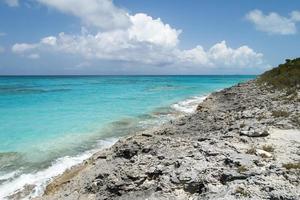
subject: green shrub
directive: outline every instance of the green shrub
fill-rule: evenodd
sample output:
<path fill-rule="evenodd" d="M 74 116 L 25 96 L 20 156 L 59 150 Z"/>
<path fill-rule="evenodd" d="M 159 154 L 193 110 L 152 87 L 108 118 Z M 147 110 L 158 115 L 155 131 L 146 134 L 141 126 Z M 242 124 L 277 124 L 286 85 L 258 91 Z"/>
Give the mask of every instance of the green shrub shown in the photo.
<path fill-rule="evenodd" d="M 270 152 L 274 152 L 275 149 L 274 148 L 272 145 L 263 145 L 262 148 L 264 151 Z"/>
<path fill-rule="evenodd" d="M 248 171 L 247 167 L 243 165 L 242 165 L 238 167 L 237 170 L 240 174 L 241 173 Z"/>
<path fill-rule="evenodd" d="M 300 58 L 289 60 L 291 59 L 286 59 L 286 63 L 282 64 L 281 64 L 277 67 L 263 73 L 258 79 L 258 83 L 266 84 L 276 89 L 286 89 L 288 94 L 292 94 L 296 89 L 299 89 L 300 85 Z"/>
<path fill-rule="evenodd" d="M 236 194 L 240 194 L 240 195 L 245 197 L 250 196 L 248 192 L 243 188 L 239 186 L 238 186 L 235 191 Z"/>
<path fill-rule="evenodd" d="M 272 111 L 272 116 L 277 118 L 282 117 L 287 117 L 291 114 L 289 112 L 283 111 L 281 110 L 277 110 L 279 111 Z"/>
<path fill-rule="evenodd" d="M 287 169 L 287 170 L 294 169 L 300 169 L 300 162 L 298 163 L 289 163 L 283 164 L 283 167 Z"/>
<path fill-rule="evenodd" d="M 240 123 L 240 128 L 246 127 L 245 126 L 245 124 L 243 122 L 241 125 Z"/>
<path fill-rule="evenodd" d="M 251 149 L 247 149 L 246 154 L 249 154 L 254 155 L 256 153 L 256 149 L 253 147 L 249 148 Z"/>

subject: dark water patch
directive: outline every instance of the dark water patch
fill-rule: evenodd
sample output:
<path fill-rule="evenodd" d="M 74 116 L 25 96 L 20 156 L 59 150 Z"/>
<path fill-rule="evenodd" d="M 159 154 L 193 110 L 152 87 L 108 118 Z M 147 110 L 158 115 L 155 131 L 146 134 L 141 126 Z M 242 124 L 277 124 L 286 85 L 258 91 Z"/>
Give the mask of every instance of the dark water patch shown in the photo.
<path fill-rule="evenodd" d="M 128 135 L 133 133 L 140 132 L 152 127 L 170 120 L 170 119 L 169 115 L 175 112 L 169 107 L 158 107 L 151 112 L 139 115 L 135 117 L 129 118 L 124 118 L 117 121 L 112 122 L 108 124 L 100 131 L 102 133 L 98 135 L 101 135 L 103 138 L 108 137 L 120 137 Z"/>
<path fill-rule="evenodd" d="M 18 166 L 16 166 L 16 163 L 23 164 L 23 155 L 17 152 L 0 152 L 0 171 L 4 171 L 11 170 L 11 169 L 18 168 Z"/>
<path fill-rule="evenodd" d="M 34 88 L 30 87 L 18 86 L 0 86 L 0 94 L 18 94 L 35 93 L 41 93 L 45 91 L 42 89 Z"/>
<path fill-rule="evenodd" d="M 138 122 L 138 119 L 136 118 L 125 118 L 111 123 L 107 125 L 104 129 L 104 133 L 106 131 L 113 136 L 119 137 L 122 136 L 127 135 L 130 133 L 135 132 L 139 130 L 137 126 Z"/>
<path fill-rule="evenodd" d="M 162 86 L 157 86 L 146 88 L 146 91 L 149 92 L 154 92 L 165 91 L 178 90 L 189 89 L 194 87 L 183 86 L 171 85 L 164 85 Z"/>
<path fill-rule="evenodd" d="M 150 120 L 155 118 L 152 114 L 148 113 L 146 114 L 142 114 L 138 116 L 139 119 L 144 120 Z"/>
<path fill-rule="evenodd" d="M 159 116 L 164 115 L 172 114 L 174 112 L 172 108 L 170 107 L 159 107 L 155 109 L 151 112 L 151 115 Z"/>
<path fill-rule="evenodd" d="M 130 79 L 128 79 L 124 77 L 117 77 L 119 78 L 113 77 L 109 77 L 111 78 L 106 77 L 104 78 L 102 77 L 101 79 L 91 80 L 86 81 L 85 83 L 87 84 L 94 85 L 103 84 L 107 85 L 105 84 L 111 85 L 109 84 L 118 85 L 127 85 L 142 83 L 144 84 L 148 82 L 153 82 L 153 80 L 144 78 L 145 77 L 141 77 Z"/>
<path fill-rule="evenodd" d="M 65 88 L 51 89 L 43 89 L 36 87 L 12 86 L 0 86 L 0 95 L 16 95 L 23 94 L 21 95 L 28 94 L 38 94 L 42 93 L 57 92 L 64 92 L 72 90 L 70 89 Z"/>
<path fill-rule="evenodd" d="M 43 90 L 46 92 L 65 92 L 73 90 L 71 89 L 61 88 L 63 89 L 57 89 Z"/>

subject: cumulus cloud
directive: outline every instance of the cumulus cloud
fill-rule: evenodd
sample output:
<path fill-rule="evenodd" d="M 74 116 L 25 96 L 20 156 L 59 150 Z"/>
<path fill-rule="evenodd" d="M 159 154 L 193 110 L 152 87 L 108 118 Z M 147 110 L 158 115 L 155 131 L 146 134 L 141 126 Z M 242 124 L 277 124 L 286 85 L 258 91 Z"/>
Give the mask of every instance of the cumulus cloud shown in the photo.
<path fill-rule="evenodd" d="M 228 47 L 225 41 L 223 41 L 219 43 L 210 48 L 208 52 L 208 56 L 212 61 L 213 62 L 217 64 L 221 64 L 223 63 L 227 66 L 237 66 L 235 67 L 242 66 L 240 67 L 251 65 L 251 64 L 257 66 L 255 65 L 261 64 L 263 54 L 259 53 L 257 53 L 252 49 L 245 45 L 237 48 L 235 49 Z"/>
<path fill-rule="evenodd" d="M 89 63 L 93 60 L 97 60 L 118 61 L 159 66 L 185 66 L 208 68 L 236 68 L 257 67 L 263 63 L 263 55 L 255 51 L 246 45 L 236 48 L 229 47 L 224 40 L 206 49 L 199 45 L 194 48 L 188 49 L 179 49 L 179 37 L 182 31 L 174 28 L 164 22 L 159 18 L 155 19 L 144 13 L 138 13 L 133 15 L 125 14 L 129 21 L 126 26 L 120 27 L 121 26 L 108 27 L 101 22 L 94 25 L 104 29 L 95 33 L 91 33 L 85 28 L 78 34 L 59 33 L 58 35 L 42 38 L 39 42 L 31 44 L 27 43 L 18 43 L 12 46 L 12 52 L 28 57 L 37 58 L 44 53 L 51 52 L 70 54 L 83 57 L 84 63 Z M 43 0 L 38 0 L 50 6 L 54 6 L 63 11 L 69 13 L 73 13 L 73 8 L 67 8 L 68 6 L 72 7 L 71 0 L 61 1 L 55 0 L 51 1 Z M 111 1 L 105 0 L 87 0 L 100 5 L 104 2 L 109 2 L 110 7 L 122 13 L 124 12 L 113 5 Z M 75 5 L 85 7 L 87 4 L 81 5 L 82 1 L 72 0 Z M 88 10 L 89 6 L 87 6 L 84 10 Z M 79 67 L 87 66 L 84 64 Z M 84 21 L 90 18 L 82 19 Z M 31 55 L 39 55 L 37 56 L 29 56 Z M 82 15 L 78 14 L 79 18 Z M 95 5 L 93 7 L 99 7 Z"/>
<path fill-rule="evenodd" d="M 14 44 L 12 48 L 12 51 L 15 53 L 21 54 L 30 50 L 36 49 L 39 45 L 38 44 L 34 44 L 20 43 L 20 44 L 18 43 L 16 44 Z"/>
<path fill-rule="evenodd" d="M 290 17 L 285 17 L 280 15 L 275 12 L 272 12 L 268 14 L 264 14 L 262 11 L 258 10 L 252 10 L 246 15 L 246 19 L 253 23 L 255 26 L 257 30 L 273 34 L 287 35 L 294 34 L 297 32 L 296 22 L 300 21 L 300 12 L 298 11 L 294 11 L 290 13 Z"/>
<path fill-rule="evenodd" d="M 227 46 L 225 41 L 216 44 L 206 50 L 201 46 L 187 50 L 181 50 L 175 45 L 178 40 L 174 40 L 171 47 L 169 43 L 161 42 L 160 43 L 145 41 L 140 42 L 134 37 L 130 37 L 129 31 L 113 31 L 101 33 L 94 35 L 90 34 L 70 35 L 61 32 L 57 37 L 52 36 L 41 39 L 40 43 L 32 44 L 16 44 L 13 46 L 14 52 L 23 54 L 27 52 L 53 51 L 83 56 L 86 60 L 95 59 L 132 62 L 139 63 L 157 65 L 175 65 L 213 67 L 254 67 L 262 64 L 263 55 L 254 51 L 254 50 L 247 46 L 242 46 L 235 49 Z"/>
<path fill-rule="evenodd" d="M 41 43 L 47 45 L 52 46 L 56 46 L 57 42 L 57 41 L 56 37 L 52 36 L 48 36 L 50 37 L 46 37 L 41 40 Z"/>
<path fill-rule="evenodd" d="M 11 7 L 15 7 L 19 6 L 19 1 L 17 0 L 4 0 L 4 1 L 7 5 Z"/>
<path fill-rule="evenodd" d="M 122 9 L 118 8 L 113 4 L 112 0 L 36 0 L 40 3 L 58 10 L 64 13 L 72 15 L 77 17 L 81 19 L 84 24 L 89 26 L 93 26 L 104 29 L 111 29 L 128 27 L 130 22 L 128 14 Z"/>
<path fill-rule="evenodd" d="M 169 24 L 164 24 L 161 20 L 160 18 L 156 19 L 153 19 L 152 17 L 142 13 L 140 13 L 133 16 L 130 16 L 130 19 L 133 25 L 128 29 L 129 38 L 135 40 L 139 42 L 147 42 L 152 43 L 158 45 L 168 46 L 173 47 L 177 45 L 178 41 L 178 37 L 182 30 L 178 30 L 171 28 Z"/>
<path fill-rule="evenodd" d="M 198 64 L 201 65 L 211 66 L 212 64 L 209 58 L 208 59 L 208 54 L 204 49 L 202 46 L 198 45 L 198 46 L 192 49 L 186 50 L 181 50 L 183 51 L 177 50 L 177 54 L 176 52 L 179 62 L 184 63 Z"/>
<path fill-rule="evenodd" d="M 178 56 L 180 63 L 192 63 L 196 65 L 206 66 L 213 67 L 254 67 L 263 64 L 263 54 L 255 52 L 255 51 L 247 46 L 242 46 L 238 48 L 234 49 L 227 46 L 226 41 L 222 41 L 217 43 L 207 50 L 205 51 L 203 47 L 199 46 L 191 50 L 187 50 L 179 51 Z"/>
<path fill-rule="evenodd" d="M 58 34 L 58 36 L 50 36 L 41 39 L 39 43 L 32 44 L 20 43 L 13 45 L 12 52 L 21 54 L 35 50 L 50 50 L 73 54 L 77 54 L 89 59 L 98 58 L 96 59 L 115 60 L 133 62 L 137 62 L 153 64 L 160 64 L 168 62 L 171 58 L 170 54 L 177 45 L 178 41 L 178 37 L 181 31 L 171 28 L 169 24 L 165 24 L 159 19 L 154 19 L 148 15 L 139 13 L 135 15 L 130 16 L 131 24 L 127 29 L 119 29 L 100 32 L 96 34 L 91 34 L 85 29 L 83 29 L 82 33 L 77 35 L 73 35 L 62 33 Z M 157 55 L 156 51 L 164 54 Z"/>

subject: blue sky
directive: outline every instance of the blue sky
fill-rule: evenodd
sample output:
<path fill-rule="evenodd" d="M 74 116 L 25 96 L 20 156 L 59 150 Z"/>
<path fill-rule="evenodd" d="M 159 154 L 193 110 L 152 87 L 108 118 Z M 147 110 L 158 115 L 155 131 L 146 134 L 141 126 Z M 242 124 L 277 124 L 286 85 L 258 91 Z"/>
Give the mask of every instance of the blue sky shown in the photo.
<path fill-rule="evenodd" d="M 0 75 L 13 74 L 124 74 L 257 74 L 284 61 L 285 58 L 293 58 L 299 56 L 300 35 L 300 2 L 296 0 L 284 1 L 271 0 L 267 1 L 255 0 L 244 1 L 230 0 L 226 1 L 212 0 L 191 0 L 187 1 L 179 0 L 117 0 L 113 1 L 107 0 L 62 0 L 0 0 Z"/>

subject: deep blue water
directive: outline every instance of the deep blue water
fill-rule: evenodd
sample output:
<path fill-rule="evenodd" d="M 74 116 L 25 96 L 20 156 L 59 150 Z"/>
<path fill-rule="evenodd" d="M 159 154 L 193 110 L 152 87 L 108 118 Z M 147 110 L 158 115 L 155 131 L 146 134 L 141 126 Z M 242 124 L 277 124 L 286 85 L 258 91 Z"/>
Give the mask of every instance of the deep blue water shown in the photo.
<path fill-rule="evenodd" d="M 254 76 L 72 76 L 32 77 L 0 77 L 0 194 L 11 183 L 17 184 L 12 181 L 20 180 L 22 174 L 33 174 L 48 168 L 58 161 L 57 159 L 68 156 L 73 157 L 94 148 L 99 148 L 102 143 L 110 138 L 117 138 L 138 130 L 157 125 L 157 122 L 167 121 L 177 112 L 183 112 L 193 108 L 191 102 L 198 100 L 195 96 L 203 96 L 220 89 L 254 78 Z"/>

